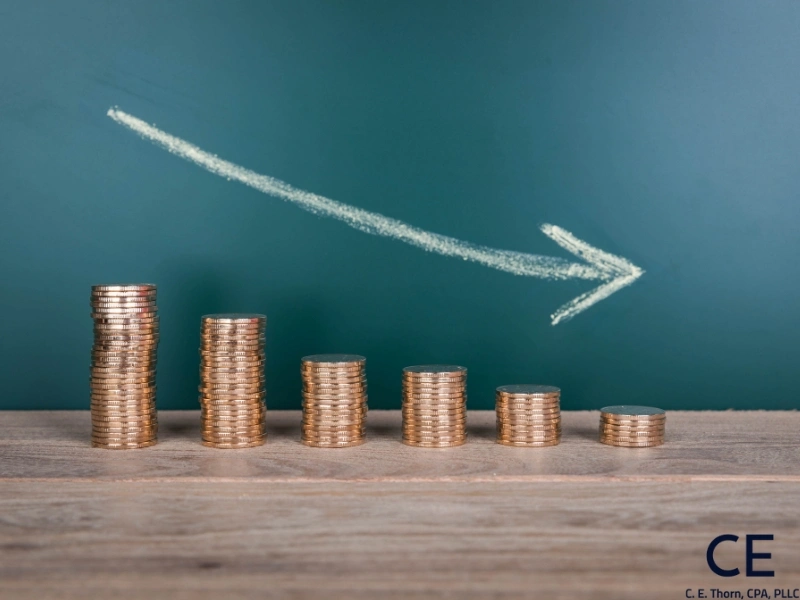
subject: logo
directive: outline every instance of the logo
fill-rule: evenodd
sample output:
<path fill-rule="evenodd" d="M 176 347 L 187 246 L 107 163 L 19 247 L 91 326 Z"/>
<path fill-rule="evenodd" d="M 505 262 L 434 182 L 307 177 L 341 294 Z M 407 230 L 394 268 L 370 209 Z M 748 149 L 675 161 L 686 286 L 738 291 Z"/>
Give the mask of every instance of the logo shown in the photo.
<path fill-rule="evenodd" d="M 770 560 L 773 556 L 768 552 L 756 552 L 754 544 L 758 541 L 772 541 L 775 537 L 771 534 L 746 534 L 745 557 L 745 569 L 746 577 L 774 577 L 774 571 L 768 570 L 756 570 L 754 564 L 756 560 Z M 725 542 L 735 543 L 739 541 L 739 536 L 732 534 L 723 534 L 712 540 L 707 549 L 706 558 L 708 565 L 712 572 L 721 577 L 734 577 L 739 575 L 740 571 L 739 567 L 729 568 L 724 568 L 717 563 L 714 554 L 718 546 Z"/>

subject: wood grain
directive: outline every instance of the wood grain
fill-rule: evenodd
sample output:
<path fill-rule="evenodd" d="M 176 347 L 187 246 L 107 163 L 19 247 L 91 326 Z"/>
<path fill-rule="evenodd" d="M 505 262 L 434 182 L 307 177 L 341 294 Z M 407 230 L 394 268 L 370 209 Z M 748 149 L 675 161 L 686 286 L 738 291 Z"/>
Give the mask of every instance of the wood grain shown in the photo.
<path fill-rule="evenodd" d="M 687 588 L 746 590 L 751 587 L 800 589 L 800 458 L 798 450 L 799 413 L 669 413 L 666 446 L 633 450 L 605 447 L 596 441 L 597 412 L 564 413 L 564 443 L 556 448 L 520 449 L 495 445 L 492 412 L 470 413 L 470 443 L 446 451 L 411 448 L 399 443 L 399 413 L 372 411 L 369 416 L 369 443 L 353 449 L 329 450 L 308 448 L 299 443 L 299 412 L 270 412 L 270 440 L 264 447 L 237 451 L 213 450 L 199 445 L 199 415 L 195 412 L 161 412 L 161 442 L 151 449 L 116 452 L 88 447 L 89 415 L 78 412 L 0 412 L 0 598 L 176 598 L 180 599 L 281 598 L 588 598 L 595 599 L 684 598 Z M 764 565 L 777 573 L 773 580 L 722 579 L 710 572 L 704 557 L 708 542 L 721 533 L 773 533 L 776 539 L 757 549 L 773 553 Z M 744 543 L 722 545 L 716 555 L 722 565 L 744 567 Z"/>
<path fill-rule="evenodd" d="M 575 482 L 305 483 L 230 482 L 222 483 L 113 482 L 59 482 L 5 482 L 0 505 L 0 591 L 12 598 L 231 598 L 403 598 L 449 596 L 464 598 L 683 598 L 685 588 L 800 587 L 800 526 L 797 515 L 798 485 L 790 483 L 696 483 L 618 482 L 613 485 Z M 777 539 L 760 547 L 773 553 L 774 580 L 754 582 L 723 580 L 710 572 L 705 561 L 705 547 L 718 533 L 774 532 Z M 744 541 L 719 548 L 720 563 L 744 568 Z"/>
<path fill-rule="evenodd" d="M 563 442 L 557 447 L 528 449 L 503 447 L 495 443 L 494 412 L 470 411 L 468 424 L 469 442 L 461 447 L 445 449 L 420 449 L 401 444 L 399 411 L 371 411 L 368 417 L 368 444 L 348 449 L 307 448 L 300 443 L 300 412 L 274 411 L 268 413 L 269 442 L 263 447 L 240 450 L 220 450 L 201 447 L 199 411 L 160 411 L 160 443 L 152 448 L 132 451 L 111 451 L 89 448 L 90 419 L 87 411 L 41 412 L 0 412 L 1 450 L 0 477 L 8 479 L 151 480 L 200 480 L 222 478 L 273 481 L 472 481 L 668 480 L 681 481 L 732 480 L 800 481 L 800 412 L 669 412 L 666 445 L 649 449 L 613 448 L 597 442 L 598 412 L 564 412 L 563 417 Z"/>

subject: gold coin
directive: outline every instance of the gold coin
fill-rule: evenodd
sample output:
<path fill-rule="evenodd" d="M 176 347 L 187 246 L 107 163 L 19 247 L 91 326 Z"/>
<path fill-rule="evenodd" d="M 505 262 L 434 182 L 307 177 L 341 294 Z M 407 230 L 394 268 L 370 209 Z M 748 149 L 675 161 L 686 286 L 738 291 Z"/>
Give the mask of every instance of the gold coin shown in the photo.
<path fill-rule="evenodd" d="M 428 388 L 403 388 L 403 398 L 460 398 L 466 396 L 467 391 L 463 388 L 442 389 Z"/>
<path fill-rule="evenodd" d="M 507 385 L 496 387 L 496 393 L 506 395 L 539 396 L 543 396 L 560 395 L 561 391 L 560 388 L 546 385 L 522 384 L 518 384 L 514 385 Z"/>
<path fill-rule="evenodd" d="M 449 442 L 439 441 L 430 442 L 403 438 L 401 441 L 406 445 L 424 448 L 447 448 L 460 446 L 467 442 L 466 438 Z"/>
<path fill-rule="evenodd" d="M 237 351 L 241 350 L 258 351 L 265 349 L 265 339 L 231 339 L 206 340 L 201 346 L 201 351 L 214 351 L 218 352 L 225 351 Z"/>
<path fill-rule="evenodd" d="M 339 431 L 317 431 L 306 429 L 301 431 L 301 439 L 321 443 L 332 443 L 347 442 L 357 440 L 365 439 L 365 434 L 364 430 Z"/>
<path fill-rule="evenodd" d="M 249 448 L 264 445 L 266 442 L 266 435 L 247 438 L 227 438 L 223 439 L 201 438 L 201 444 L 205 446 L 220 449 L 226 449 Z"/>
<path fill-rule="evenodd" d="M 231 389 L 254 388 L 254 391 L 262 391 L 265 381 L 265 375 L 256 375 L 252 376 L 227 378 L 221 377 L 213 377 L 206 376 L 201 379 L 201 387 L 220 390 Z"/>
<path fill-rule="evenodd" d="M 157 426 L 127 427 L 105 427 L 95 424 L 92 428 L 92 436 L 99 438 L 107 438 L 108 435 L 117 438 L 133 437 L 137 439 L 141 436 L 146 436 L 150 438 L 157 433 Z"/>
<path fill-rule="evenodd" d="M 263 372 L 265 363 L 264 359 L 256 359 L 248 361 L 231 361 L 227 360 L 221 361 L 201 361 L 201 372 L 207 371 L 212 372 L 245 372 L 257 370 Z"/>
<path fill-rule="evenodd" d="M 344 448 L 362 445 L 367 440 L 364 438 L 358 438 L 358 439 L 342 441 L 320 441 L 309 439 L 303 439 L 301 440 L 303 444 L 310 447 L 325 448 Z"/>
<path fill-rule="evenodd" d="M 204 415 L 201 420 L 203 429 L 214 429 L 263 427 L 265 424 L 265 414 L 261 413 L 246 417 L 241 417 L 225 419 L 221 419 L 215 415 L 214 416 Z"/>
<path fill-rule="evenodd" d="M 218 400 L 213 398 L 206 401 L 202 400 L 200 402 L 202 409 L 211 412 L 232 412 L 236 411 L 243 412 L 253 412 L 257 410 L 263 411 L 267 409 L 263 398 L 259 398 L 240 400 Z"/>
<path fill-rule="evenodd" d="M 232 444 L 247 443 L 253 442 L 265 438 L 267 433 L 263 432 L 256 432 L 251 434 L 239 433 L 213 433 L 205 431 L 201 433 L 201 439 L 207 441 Z"/>
<path fill-rule="evenodd" d="M 326 406 L 339 406 L 356 405 L 367 400 L 366 394 L 361 393 L 339 394 L 314 394 L 303 392 L 303 404 L 309 406 L 325 405 Z"/>
<path fill-rule="evenodd" d="M 466 389 L 466 382 L 403 382 L 403 391 L 413 392 L 436 393 L 458 392 Z"/>
<path fill-rule="evenodd" d="M 144 296 L 132 297 L 105 297 L 95 296 L 90 298 L 90 302 L 89 306 L 96 312 L 104 312 L 108 308 L 119 308 L 123 309 L 132 308 L 150 308 L 153 312 L 157 311 L 157 304 L 155 296 L 148 297 Z"/>
<path fill-rule="evenodd" d="M 545 420 L 559 419 L 561 414 L 561 410 L 553 410 L 555 411 L 519 414 L 521 413 L 511 414 L 497 412 L 497 419 L 507 422 L 516 422 L 520 423 L 533 422 L 538 422 Z"/>
<path fill-rule="evenodd" d="M 112 449 L 116 450 L 133 449 L 144 448 L 154 446 L 157 442 L 156 438 L 145 442 L 133 443 L 108 443 L 92 440 L 92 447 L 103 449 Z"/>
<path fill-rule="evenodd" d="M 153 408 L 147 407 L 137 409 L 132 407 L 127 409 L 118 410 L 111 408 L 104 408 L 96 406 L 90 407 L 91 417 L 92 421 L 114 421 L 125 420 L 132 421 L 136 420 L 141 421 L 151 421 L 157 418 L 157 410 Z"/>
<path fill-rule="evenodd" d="M 228 324 L 245 324 L 249 323 L 256 324 L 261 324 L 266 323 L 267 317 L 265 314 L 257 313 L 219 313 L 203 315 L 201 318 L 201 323 Z"/>
<path fill-rule="evenodd" d="M 219 383 L 223 384 L 238 383 L 252 384 L 265 381 L 265 375 L 263 370 L 255 370 L 250 372 L 231 373 L 229 372 L 206 372 L 200 374 L 201 382 L 208 384 L 213 383 Z"/>
<path fill-rule="evenodd" d="M 616 405 L 604 407 L 600 409 L 601 416 L 606 416 L 614 418 L 652 418 L 665 417 L 665 410 L 653 407 L 634 405 Z"/>
<path fill-rule="evenodd" d="M 558 399 L 552 400 L 533 400 L 529 399 L 523 400 L 522 399 L 508 400 L 498 398 L 496 401 L 496 409 L 502 408 L 506 410 L 510 410 L 517 411 L 530 409 L 556 407 L 560 407 L 560 402 Z"/>
<path fill-rule="evenodd" d="M 133 435 L 125 435 L 121 436 L 100 434 L 95 434 L 93 433 L 91 437 L 91 441 L 106 444 L 138 444 L 154 440 L 158 435 L 153 433 L 148 433 Z"/>
<path fill-rule="evenodd" d="M 498 430 L 498 437 L 520 439 L 531 439 L 544 438 L 548 439 L 561 434 L 561 428 L 546 430 L 514 431 L 504 430 Z"/>
<path fill-rule="evenodd" d="M 659 446 L 664 444 L 664 440 L 660 440 L 651 442 L 625 442 L 613 440 L 601 439 L 600 442 L 607 445 L 615 446 L 620 447 L 641 448 L 645 448 Z"/>
<path fill-rule="evenodd" d="M 155 369 L 150 366 L 106 366 L 92 365 L 90 368 L 90 374 L 101 376 L 109 374 L 124 375 L 142 373 L 154 373 Z"/>
<path fill-rule="evenodd" d="M 201 341 L 226 340 L 232 340 L 236 341 L 243 340 L 265 340 L 265 330 L 260 328 L 249 330 L 238 330 L 210 329 L 200 331 L 200 337 Z"/>
<path fill-rule="evenodd" d="M 224 440 L 232 437 L 247 438 L 259 437 L 265 434 L 265 428 L 263 422 L 262 424 L 235 426 L 219 426 L 203 425 L 201 433 L 203 438 L 211 440 Z"/>
<path fill-rule="evenodd" d="M 98 360 L 112 361 L 117 360 L 124 361 L 128 360 L 139 361 L 145 360 L 146 361 L 156 362 L 157 356 L 155 348 L 140 348 L 135 346 L 131 348 L 124 348 L 112 350 L 99 350 L 93 349 L 91 355 L 93 360 Z"/>
<path fill-rule="evenodd" d="M 664 434 L 664 427 L 622 427 L 615 425 L 600 425 L 600 433 L 604 432 L 612 434 L 629 435 L 633 434 L 646 433 L 650 434 L 655 433 Z"/>
<path fill-rule="evenodd" d="M 99 316 L 93 320 L 93 326 L 114 325 L 128 325 L 148 327 L 157 326 L 160 321 L 160 317 L 156 314 L 154 315 L 119 315 Z"/>
<path fill-rule="evenodd" d="M 158 392 L 154 385 L 150 388 L 139 388 L 130 390 L 124 389 L 109 389 L 103 390 L 90 387 L 90 397 L 94 399 L 105 401 L 128 401 L 148 399 L 153 400 Z"/>
<path fill-rule="evenodd" d="M 644 442 L 652 440 L 663 440 L 665 436 L 663 434 L 659 435 L 634 436 L 622 435 L 613 435 L 602 433 L 601 432 L 600 437 L 604 439 L 619 441 L 624 441 L 635 442 L 640 441 Z"/>
<path fill-rule="evenodd" d="M 225 443 L 208 441 L 204 440 L 201 442 L 203 446 L 219 449 L 235 449 L 250 448 L 264 445 L 266 437 L 248 442 L 236 443 Z"/>
<path fill-rule="evenodd" d="M 122 316 L 128 315 L 132 318 L 156 317 L 158 309 L 156 305 L 150 305 L 138 307 L 134 306 L 130 307 L 118 307 L 114 306 L 104 307 L 92 307 L 91 318 L 122 318 Z"/>
<path fill-rule="evenodd" d="M 404 430 L 402 434 L 404 440 L 405 439 L 416 441 L 426 441 L 433 442 L 438 441 L 443 442 L 456 441 L 464 438 L 467 434 L 463 431 L 441 432 L 414 431 L 408 430 Z"/>
<path fill-rule="evenodd" d="M 314 380 L 320 380 L 331 379 L 344 381 L 348 381 L 354 379 L 366 379 L 365 369 L 361 368 L 352 368 L 354 369 L 340 370 L 335 371 L 327 369 L 316 370 L 314 369 L 301 369 L 301 378 L 305 380 L 309 379 Z"/>
<path fill-rule="evenodd" d="M 361 394 L 365 393 L 367 389 L 367 384 L 362 384 L 349 386 L 339 385 L 321 385 L 304 383 L 302 389 L 303 392 L 313 396 L 314 395 L 338 395 L 347 394 L 345 395 Z"/>
<path fill-rule="evenodd" d="M 456 375 L 466 376 L 467 370 L 465 367 L 454 365 L 433 364 L 429 365 L 417 365 L 405 367 L 403 370 L 403 374 L 424 376 L 458 376 Z"/>
<path fill-rule="evenodd" d="M 497 443 L 502 445 L 514 447 L 552 447 L 560 444 L 560 438 L 556 439 L 539 441 L 518 441 L 514 440 L 498 439 Z"/>
<path fill-rule="evenodd" d="M 144 327 L 136 325 L 95 325 L 93 328 L 93 334 L 95 338 L 101 338 L 105 335 L 158 335 L 159 331 L 159 326 Z"/>
<path fill-rule="evenodd" d="M 303 432 L 315 437 L 335 436 L 344 435 L 362 436 L 365 432 L 365 428 L 359 425 L 351 426 L 332 426 L 304 425 L 301 428 Z"/>
<path fill-rule="evenodd" d="M 247 408 L 244 407 L 240 408 L 233 407 L 227 408 L 212 408 L 207 406 L 201 407 L 201 417 L 205 419 L 220 420 L 247 419 L 257 418 L 262 419 L 266 416 L 266 407 L 263 405 Z"/>
<path fill-rule="evenodd" d="M 222 343 L 209 346 L 201 350 L 201 357 L 206 358 L 210 356 L 212 358 L 228 358 L 238 356 L 245 356 L 252 360 L 265 360 L 266 356 L 265 345 L 262 343 L 250 345 L 242 343 L 240 344 L 229 343 L 221 344 Z"/>
<path fill-rule="evenodd" d="M 266 327 L 266 319 L 247 322 L 243 321 L 233 322 L 226 322 L 215 320 L 205 320 L 201 321 L 201 331 L 213 331 L 217 330 L 224 331 L 263 331 Z"/>
<path fill-rule="evenodd" d="M 608 421 L 600 421 L 600 427 L 628 428 L 635 429 L 665 429 L 665 421 L 655 422 L 630 421 L 626 422 L 618 421 L 614 422 Z"/>

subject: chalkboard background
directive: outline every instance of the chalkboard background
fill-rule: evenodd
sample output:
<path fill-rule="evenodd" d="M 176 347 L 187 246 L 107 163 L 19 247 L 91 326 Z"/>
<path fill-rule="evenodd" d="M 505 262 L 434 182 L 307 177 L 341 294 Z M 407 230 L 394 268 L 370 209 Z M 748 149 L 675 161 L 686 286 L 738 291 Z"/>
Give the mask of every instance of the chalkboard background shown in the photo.
<path fill-rule="evenodd" d="M 268 406 L 299 408 L 299 358 L 313 352 L 347 352 L 367 355 L 372 408 L 399 408 L 400 370 L 411 363 L 452 362 L 470 367 L 470 408 L 491 408 L 496 385 L 525 382 L 559 385 L 566 409 L 586 409 L 619 402 L 654 404 L 667 409 L 794 408 L 798 405 L 800 348 L 800 3 L 792 1 L 412 1 L 92 2 L 88 1 L 0 3 L 0 310 L 0 408 L 87 408 L 91 327 L 88 298 L 91 283 L 157 282 L 163 323 L 158 378 L 160 408 L 196 408 L 198 320 L 206 312 L 257 311 L 268 314 Z M 228 160 L 327 197 L 475 244 L 573 259 L 537 229 L 552 222 L 601 249 L 624 257 L 647 271 L 639 280 L 566 323 L 550 325 L 552 311 L 597 283 L 575 280 L 556 282 L 511 275 L 364 233 L 206 172 L 140 138 L 105 116 L 113 105 Z"/>

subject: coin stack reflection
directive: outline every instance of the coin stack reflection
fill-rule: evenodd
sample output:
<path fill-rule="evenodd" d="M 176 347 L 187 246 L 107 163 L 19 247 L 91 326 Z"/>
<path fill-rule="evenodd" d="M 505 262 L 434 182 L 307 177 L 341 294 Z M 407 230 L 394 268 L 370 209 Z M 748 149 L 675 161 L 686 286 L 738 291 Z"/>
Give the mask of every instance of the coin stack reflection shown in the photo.
<path fill-rule="evenodd" d="M 205 446 L 222 449 L 246 448 L 262 445 L 265 441 L 265 338 L 266 316 L 259 314 L 218 314 L 203 316 L 201 320 L 201 341 L 200 394 L 202 433 L 202 442 Z"/>
<path fill-rule="evenodd" d="M 158 336 L 158 320 L 156 302 L 156 286 L 151 284 L 130 285 L 97 285 L 92 287 L 90 303 L 94 322 L 94 340 L 90 372 L 92 433 L 91 442 L 93 447 L 112 449 L 128 449 L 152 446 L 157 440 L 156 386 L 155 385 Z"/>
<path fill-rule="evenodd" d="M 367 384 L 365 370 L 366 359 L 362 356 L 342 354 L 324 354 L 303 357 L 301 361 L 301 373 L 303 385 L 303 403 L 302 440 L 305 445 L 316 447 L 347 447 L 359 445 L 364 442 L 367 407 Z"/>
<path fill-rule="evenodd" d="M 666 415 L 664 410 L 658 408 L 632 405 L 620 405 L 601 408 L 600 425 L 600 442 L 609 445 L 624 447 L 649 447 L 658 446 L 664 443 Z"/>
<path fill-rule="evenodd" d="M 461 366 L 445 365 L 422 365 L 407 367 L 403 370 L 402 424 L 404 443 L 411 446 L 438 448 L 462 445 L 466 440 L 466 383 L 467 369 Z"/>
<path fill-rule="evenodd" d="M 509 385 L 496 388 L 497 442 L 504 445 L 522 447 L 540 447 L 558 445 L 561 437 L 560 389 L 556 387 L 537 385 Z"/>

